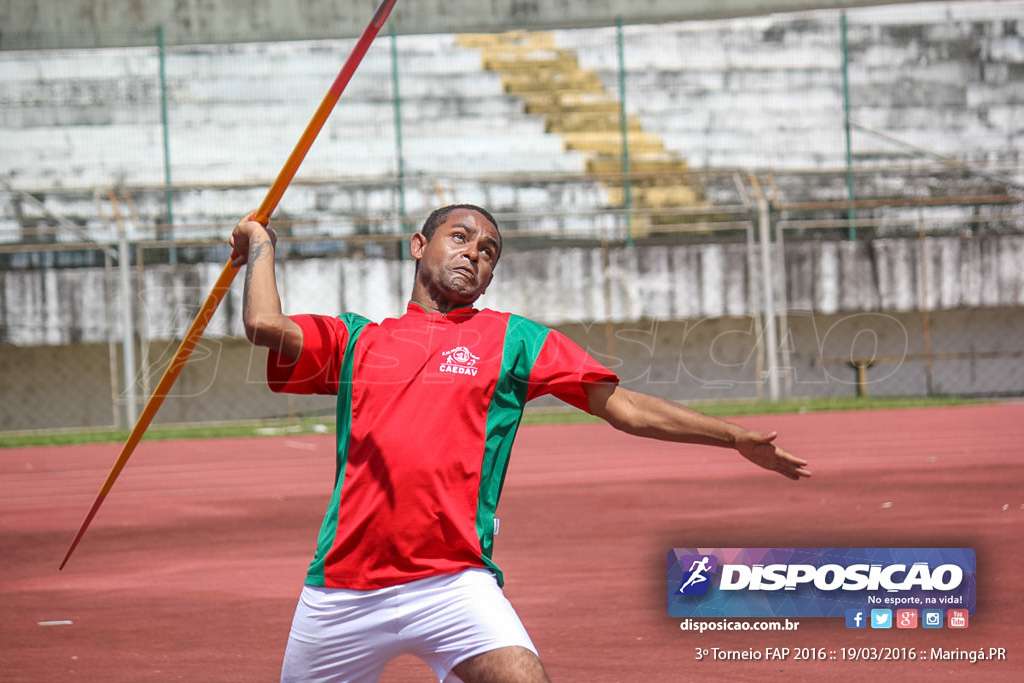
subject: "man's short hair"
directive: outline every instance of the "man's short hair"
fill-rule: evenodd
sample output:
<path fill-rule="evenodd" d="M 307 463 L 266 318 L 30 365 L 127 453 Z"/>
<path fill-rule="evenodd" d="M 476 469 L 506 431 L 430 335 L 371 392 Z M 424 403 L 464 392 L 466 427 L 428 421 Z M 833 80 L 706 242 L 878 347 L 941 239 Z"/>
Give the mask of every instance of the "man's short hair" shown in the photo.
<path fill-rule="evenodd" d="M 499 248 L 499 255 L 502 245 L 502 239 L 499 227 L 493 215 L 481 207 L 471 204 L 454 204 L 437 209 L 430 214 L 424 223 L 420 231 L 429 242 L 438 226 L 442 224 L 451 212 L 462 209 L 474 211 L 479 213 L 485 217 L 493 225 L 498 236 Z"/>

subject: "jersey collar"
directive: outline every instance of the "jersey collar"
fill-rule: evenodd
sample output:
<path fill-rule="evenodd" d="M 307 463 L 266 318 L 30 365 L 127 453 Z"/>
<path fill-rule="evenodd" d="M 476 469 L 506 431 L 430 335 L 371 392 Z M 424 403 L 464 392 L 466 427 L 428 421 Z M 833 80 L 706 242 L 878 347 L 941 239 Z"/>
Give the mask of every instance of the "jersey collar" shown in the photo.
<path fill-rule="evenodd" d="M 477 312 L 471 304 L 455 308 L 446 313 L 442 313 L 429 310 L 425 306 L 414 300 L 410 300 L 407 306 L 407 314 L 426 314 L 427 318 L 455 320 L 463 319 L 472 316 Z"/>

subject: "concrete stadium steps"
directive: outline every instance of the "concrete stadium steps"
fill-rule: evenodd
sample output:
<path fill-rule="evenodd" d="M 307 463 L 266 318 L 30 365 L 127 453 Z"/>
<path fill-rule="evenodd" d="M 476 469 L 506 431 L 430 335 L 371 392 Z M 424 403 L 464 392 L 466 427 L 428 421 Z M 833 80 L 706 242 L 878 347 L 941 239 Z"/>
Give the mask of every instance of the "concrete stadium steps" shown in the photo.
<path fill-rule="evenodd" d="M 623 42 L 627 108 L 637 111 L 645 129 L 659 135 L 668 150 L 685 156 L 695 168 L 815 167 L 842 159 L 841 55 L 825 49 L 838 35 L 838 26 L 804 26 L 804 22 L 792 22 L 801 26 L 782 36 L 772 35 L 772 17 L 623 28 Z M 559 42 L 576 49 L 582 66 L 596 71 L 607 87 L 617 87 L 619 65 L 615 54 L 602 47 L 612 37 L 586 37 L 572 30 L 558 33 Z M 785 141 L 773 146 L 774 135 L 783 137 Z M 834 133 L 835 142 L 821 134 Z"/>
<path fill-rule="evenodd" d="M 0 120 L 0 173 L 18 189 L 40 195 L 51 211 L 106 234 L 107 228 L 97 219 L 91 199 L 92 188 L 161 186 L 165 178 L 158 53 L 155 47 L 105 51 L 6 53 L 1 55 Z M 306 41 L 293 43 L 196 46 L 169 48 L 166 59 L 169 131 L 176 223 L 210 224 L 225 221 L 253 204 L 251 191 L 241 206 L 236 193 L 217 188 L 229 184 L 270 185 L 351 49 L 353 41 Z M 437 173 L 449 176 L 584 173 L 584 155 L 564 148 L 561 138 L 545 129 L 543 117 L 523 113 L 522 99 L 503 91 L 499 75 L 482 71 L 478 51 L 458 48 L 453 35 L 401 36 L 396 43 L 402 122 L 402 153 L 408 188 L 422 183 L 420 176 Z M 308 198 L 305 190 L 290 187 L 280 209 L 293 215 L 325 205 L 392 214 L 399 203 L 396 187 L 397 153 L 391 46 L 384 37 L 371 48 L 302 165 L 295 182 L 319 181 L 343 194 L 337 201 L 325 200 L 323 188 Z M 483 201 L 488 196 L 502 196 L 512 203 L 491 206 L 496 212 L 525 213 L 537 206 L 516 204 L 525 196 L 520 181 L 510 181 L 504 190 L 493 183 L 468 196 L 461 190 L 474 184 L 446 180 L 443 195 L 455 201 Z M 49 221 L 29 207 L 2 202 L 0 225 L 18 225 L 20 215 L 45 223 Z M 144 195 L 160 196 L 155 190 L 137 194 L 141 214 L 157 221 L 164 212 L 163 200 L 145 201 Z M 413 191 L 406 204 L 412 212 L 424 212 L 436 202 L 438 193 Z M 590 211 L 604 204 L 600 195 L 588 191 L 573 193 Z M 563 190 L 546 194 L 548 201 Z"/>
<path fill-rule="evenodd" d="M 461 46 L 479 49 L 484 68 L 500 73 L 504 90 L 523 98 L 526 112 L 544 116 L 546 130 L 560 134 L 566 150 L 585 154 L 588 172 L 604 175 L 601 181 L 607 190 L 608 206 L 626 206 L 626 185 L 621 177 L 624 161 L 621 109 L 617 98 L 595 70 L 581 69 L 574 49 L 558 46 L 555 32 L 514 32 L 503 34 L 458 36 Z M 645 130 L 640 117 L 628 115 L 625 128 L 630 159 L 638 159 L 648 175 L 630 182 L 630 206 L 637 209 L 660 209 L 697 206 L 703 203 L 701 191 L 684 183 L 677 173 L 687 165 L 678 155 L 668 153 L 660 137 Z M 681 216 L 661 215 L 655 217 L 635 216 L 631 228 L 642 235 L 648 225 L 674 223 L 684 220 Z"/>
<path fill-rule="evenodd" d="M 596 182 L 581 175 L 556 178 L 524 176 L 508 178 L 448 178 L 430 173 L 408 174 L 404 184 L 410 222 L 418 226 L 428 210 L 444 204 L 466 201 L 497 208 L 503 226 L 511 233 L 518 230 L 544 231 L 557 236 L 590 235 L 596 229 L 615 230 L 614 216 L 593 217 L 594 209 L 605 203 L 605 192 Z M 356 234 L 393 234 L 403 229 L 396 215 L 399 198 L 397 184 L 371 178 L 313 182 L 293 181 L 273 219 L 281 235 L 305 238 L 319 235 L 339 237 Z M 26 241 L 45 244 L 93 241 L 106 245 L 117 241 L 118 227 L 105 189 L 98 197 L 89 189 L 50 189 L 45 195 L 47 210 L 81 224 L 83 230 L 51 229 L 52 220 L 24 197 L 0 190 L 0 243 Z M 257 206 L 266 194 L 266 185 L 212 185 L 176 190 L 174 208 L 176 216 L 187 217 L 175 226 L 175 238 L 182 240 L 223 240 L 237 219 L 237 211 Z M 157 186 L 131 189 L 130 199 L 119 193 L 120 208 L 133 239 L 150 240 L 166 238 L 163 226 L 166 204 L 163 189 Z M 78 256 L 58 255 L 56 262 L 70 266 Z M 41 234 L 27 231 L 38 226 Z M 95 255 L 102 262 L 101 251 Z"/>
<path fill-rule="evenodd" d="M 839 167 L 845 164 L 841 29 L 837 12 L 808 12 L 731 20 L 628 26 L 623 29 L 628 108 L 639 111 L 645 129 L 660 135 L 669 150 L 684 154 L 694 167 L 784 168 Z M 1019 30 L 1021 2 L 948 2 L 847 9 L 852 119 L 909 143 L 942 154 L 1020 167 L 1024 132 L 1019 103 L 1024 100 L 1024 42 Z M 614 29 L 556 31 L 556 44 L 575 50 L 582 68 L 597 73 L 608 89 L 617 87 L 619 66 L 614 49 Z M 853 133 L 853 160 L 859 164 L 903 163 L 914 152 L 857 128 Z"/>
<path fill-rule="evenodd" d="M 688 169 L 842 169 L 845 165 L 839 13 L 825 11 L 730 20 L 623 27 L 632 192 L 644 202 L 678 201 L 667 187 Z M 598 185 L 598 179 L 621 172 L 616 32 L 614 28 L 564 30 L 532 35 L 529 43 L 505 45 L 502 58 L 486 57 L 503 72 L 483 70 L 485 48 L 496 36 L 403 36 L 397 39 L 406 174 L 415 187 L 425 175 L 445 173 L 447 190 L 415 196 L 484 200 L 490 195 L 510 198 L 496 211 L 519 214 L 526 180 L 511 180 L 504 189 L 459 179 L 484 174 L 592 173 L 591 189 L 566 192 L 572 202 L 547 208 L 557 213 L 617 206 L 622 192 Z M 923 3 L 848 10 L 852 120 L 898 141 L 853 129 L 854 166 L 908 166 L 941 153 L 1024 184 L 1024 44 L 1019 19 L 1022 1 Z M 70 206 L 89 211 L 92 187 L 160 186 L 164 179 L 158 52 L 156 48 L 0 53 L 0 177 L 41 198 L 57 213 Z M 269 185 L 353 44 L 351 40 L 178 47 L 167 49 L 172 171 L 178 221 L 200 224 L 232 220 L 251 194 L 216 188 L 231 183 Z M 282 207 L 294 216 L 319 206 L 381 207 L 381 213 L 394 214 L 396 161 L 390 39 L 384 35 L 374 44 L 303 166 Z M 845 182 L 832 180 L 781 187 L 793 201 L 845 200 Z M 0 240 L 8 240 L 22 220 L 48 222 L 24 202 L 14 207 L 4 191 L 0 203 Z M 857 194 L 913 195 L 912 186 L 859 174 Z M 940 179 L 968 193 L 992 185 L 965 172 Z M 304 179 L 326 183 L 318 193 L 297 188 Z M 67 218 L 92 226 L 95 213 L 71 213 Z M 697 197 L 718 197 L 710 186 L 693 189 Z M 347 195 L 336 200 L 324 197 L 333 190 Z M 152 201 L 153 216 L 160 216 L 160 201 Z M 553 200 L 563 196 L 561 186 L 547 196 Z M 428 208 L 408 203 L 410 213 Z"/>

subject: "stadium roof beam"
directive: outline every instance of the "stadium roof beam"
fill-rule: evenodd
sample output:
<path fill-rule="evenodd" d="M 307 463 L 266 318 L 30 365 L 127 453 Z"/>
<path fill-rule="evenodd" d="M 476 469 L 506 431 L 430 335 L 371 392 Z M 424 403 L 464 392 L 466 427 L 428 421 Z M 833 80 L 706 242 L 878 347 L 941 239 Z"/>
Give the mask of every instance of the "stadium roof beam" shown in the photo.
<path fill-rule="evenodd" d="M 250 0 L 244 3 L 219 1 L 177 0 L 34 0 L 0 0 L 0 50 L 108 47 L 123 47 L 154 44 L 157 29 L 162 27 L 167 45 L 356 37 L 360 33 L 364 17 L 376 0 Z M 418 0 L 398 3 L 389 21 L 399 34 L 489 32 L 614 25 L 619 16 L 626 24 L 727 18 L 784 12 L 890 4 L 920 0 L 706 0 L 647 0 L 641 3 L 634 0 L 489 0 Z"/>

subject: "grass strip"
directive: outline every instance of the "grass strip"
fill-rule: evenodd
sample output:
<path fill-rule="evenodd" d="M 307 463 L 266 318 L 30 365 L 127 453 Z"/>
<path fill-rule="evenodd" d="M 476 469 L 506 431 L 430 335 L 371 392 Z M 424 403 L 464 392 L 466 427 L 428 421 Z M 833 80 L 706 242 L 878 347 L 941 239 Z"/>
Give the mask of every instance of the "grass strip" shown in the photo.
<path fill-rule="evenodd" d="M 986 401 L 953 397 L 926 397 L 862 398 L 851 397 L 796 399 L 778 402 L 756 401 L 724 401 L 691 403 L 691 407 L 713 416 L 727 418 L 752 415 L 852 410 L 881 410 L 978 404 Z M 186 425 L 159 425 L 150 427 L 143 440 L 169 440 L 203 438 L 241 438 L 267 436 L 320 434 L 334 433 L 334 420 L 332 415 L 226 423 L 201 423 Z M 69 429 L 23 432 L 0 433 L 0 448 L 36 447 L 98 443 L 124 443 L 131 430 L 99 429 Z M 526 410 L 522 424 L 565 424 L 595 422 L 600 419 L 571 408 L 537 408 Z"/>

